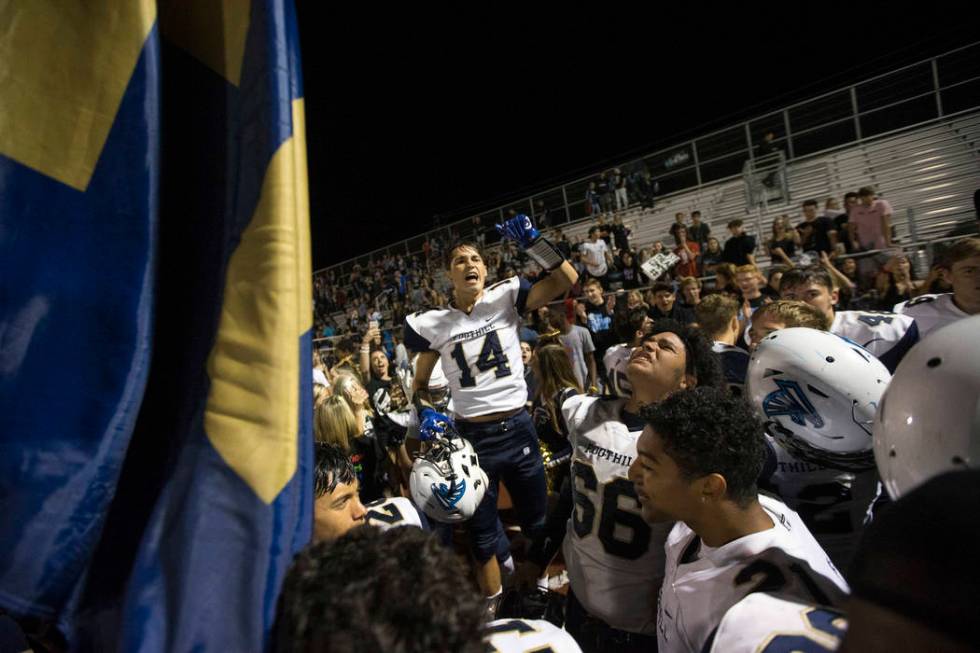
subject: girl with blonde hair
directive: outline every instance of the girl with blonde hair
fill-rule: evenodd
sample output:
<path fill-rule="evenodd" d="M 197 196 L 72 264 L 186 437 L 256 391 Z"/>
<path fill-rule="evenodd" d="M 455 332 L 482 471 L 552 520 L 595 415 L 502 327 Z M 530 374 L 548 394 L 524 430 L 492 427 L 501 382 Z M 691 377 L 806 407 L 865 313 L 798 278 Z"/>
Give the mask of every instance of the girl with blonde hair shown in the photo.
<path fill-rule="evenodd" d="M 352 453 L 352 443 L 359 433 L 355 417 L 346 400 L 338 395 L 332 395 L 321 399 L 316 405 L 314 417 L 314 431 L 316 440 L 338 446 L 348 453 Z"/>
<path fill-rule="evenodd" d="M 381 462 L 386 456 L 374 432 L 372 417 L 368 393 L 356 378 L 347 374 L 340 374 L 334 381 L 334 395 L 323 403 L 332 407 L 342 402 L 352 418 L 348 423 L 346 415 L 337 407 L 337 414 L 330 416 L 337 420 L 337 429 L 347 432 L 348 446 L 344 449 L 349 451 L 360 483 L 359 496 L 364 503 L 384 497 L 384 489 L 388 484 L 387 474 Z"/>

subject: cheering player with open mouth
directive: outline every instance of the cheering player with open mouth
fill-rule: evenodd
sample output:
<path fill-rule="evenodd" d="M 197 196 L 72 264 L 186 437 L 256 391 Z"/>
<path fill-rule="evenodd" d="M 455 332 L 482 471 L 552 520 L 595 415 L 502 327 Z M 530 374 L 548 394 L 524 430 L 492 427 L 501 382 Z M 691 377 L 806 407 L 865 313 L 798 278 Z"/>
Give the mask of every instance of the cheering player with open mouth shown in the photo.
<path fill-rule="evenodd" d="M 498 481 L 503 480 L 511 493 L 523 532 L 531 538 L 543 527 L 546 513 L 546 486 L 544 469 L 532 420 L 524 408 L 527 397 L 518 333 L 520 316 L 527 310 L 535 310 L 568 290 L 577 281 L 577 272 L 558 250 L 537 232 L 528 216 L 519 215 L 496 227 L 503 237 L 514 241 L 549 274 L 533 285 L 516 275 L 485 288 L 487 270 L 478 246 L 463 242 L 448 249 L 446 264 L 454 295 L 448 307 L 418 312 L 405 318 L 405 346 L 420 352 L 414 384 L 414 401 L 418 409 L 422 439 L 443 434 L 450 418 L 434 410 L 427 397 L 428 377 L 438 359 L 448 378 L 453 398 L 456 425 L 460 434 L 472 443 L 490 483 L 468 529 L 482 590 L 491 598 L 501 594 L 500 572 L 495 555 L 498 535 L 497 516 Z"/>

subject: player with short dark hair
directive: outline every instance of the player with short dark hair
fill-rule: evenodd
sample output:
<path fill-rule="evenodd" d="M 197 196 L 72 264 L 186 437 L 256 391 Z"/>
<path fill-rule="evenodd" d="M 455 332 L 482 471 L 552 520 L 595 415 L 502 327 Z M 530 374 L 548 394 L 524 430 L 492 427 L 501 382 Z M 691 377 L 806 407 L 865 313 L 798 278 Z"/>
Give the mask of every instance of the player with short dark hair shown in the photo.
<path fill-rule="evenodd" d="M 336 539 L 356 526 L 363 524 L 367 512 L 359 498 L 358 492 L 359 486 L 349 454 L 337 445 L 317 441 L 314 445 L 315 450 L 314 475 L 314 541 L 327 541 Z"/>
<path fill-rule="evenodd" d="M 481 652 L 485 614 L 479 595 L 457 557 L 432 536 L 414 528 L 397 528 L 386 531 L 366 526 L 353 530 L 335 541 L 311 544 L 298 554 L 286 576 L 280 596 L 272 648 L 279 653 L 316 651 L 430 653 Z"/>
<path fill-rule="evenodd" d="M 518 336 L 522 313 L 539 308 L 569 289 L 577 279 L 577 272 L 555 247 L 538 233 L 528 217 L 520 215 L 497 227 L 504 238 L 515 242 L 549 274 L 532 285 L 516 275 L 485 287 L 487 269 L 479 250 L 471 244 L 458 244 L 448 249 L 447 272 L 453 287 L 453 299 L 447 307 L 414 313 L 405 319 L 405 345 L 419 354 L 414 382 L 414 396 L 423 437 L 433 438 L 445 432 L 449 417 L 435 410 L 428 395 L 428 379 L 439 360 L 451 388 L 456 426 L 460 435 L 472 444 L 489 481 L 481 503 L 467 526 L 483 589 L 489 598 L 499 596 L 501 587 L 499 567 L 495 556 L 498 542 L 497 491 L 499 479 L 503 479 L 514 498 L 514 506 L 525 534 L 530 538 L 545 524 L 546 490 L 544 467 L 532 421 L 525 409 L 527 391 Z"/>
<path fill-rule="evenodd" d="M 729 607 L 740 601 L 748 593 L 762 588 L 795 597 L 816 598 L 820 604 L 839 605 L 845 598 L 847 586 L 797 514 L 775 499 L 758 493 L 756 481 L 761 471 L 765 452 L 762 424 L 745 402 L 715 388 L 699 387 L 675 393 L 643 410 L 647 425 L 638 441 L 637 458 L 629 470 L 647 523 L 677 520 L 666 542 L 665 575 L 659 599 L 658 632 L 659 653 L 701 650 Z"/>
<path fill-rule="evenodd" d="M 570 581 L 565 626 L 587 653 L 613 645 L 617 651 L 643 651 L 655 646 L 655 593 L 663 574 L 663 545 L 670 525 L 647 526 L 641 518 L 634 490 L 625 474 L 636 455 L 636 442 L 644 424 L 639 415 L 642 406 L 658 402 L 676 391 L 704 384 L 718 387 L 723 383 L 716 358 L 703 334 L 686 326 L 666 320 L 659 322 L 633 351 L 626 369 L 633 393 L 629 398 L 574 396 L 564 400 L 562 412 L 572 446 L 572 497 L 574 508 L 562 543 L 557 538 L 551 546 L 531 549 L 540 555 L 530 561 L 540 570 L 561 543 Z M 521 576 L 535 576 L 522 570 Z"/>
<path fill-rule="evenodd" d="M 919 340 L 919 331 L 914 319 L 896 313 L 856 311 L 834 311 L 839 299 L 839 292 L 830 275 L 822 266 L 789 269 L 783 276 L 780 286 L 781 299 L 802 301 L 820 310 L 831 321 L 830 332 L 847 338 L 864 347 L 882 361 L 892 373 L 902 358 Z"/>

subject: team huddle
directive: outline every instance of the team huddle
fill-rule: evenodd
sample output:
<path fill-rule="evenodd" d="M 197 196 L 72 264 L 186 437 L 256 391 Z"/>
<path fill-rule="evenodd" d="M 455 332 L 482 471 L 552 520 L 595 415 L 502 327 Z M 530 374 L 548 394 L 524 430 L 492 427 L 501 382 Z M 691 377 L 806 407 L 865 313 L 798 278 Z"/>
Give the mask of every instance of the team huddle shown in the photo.
<path fill-rule="evenodd" d="M 453 298 L 447 307 L 417 312 L 404 320 L 404 345 L 415 354 L 407 411 L 408 446 L 397 441 L 409 492 L 362 504 L 350 455 L 333 444 L 317 443 L 314 546 L 299 557 L 282 592 L 276 638 L 280 650 L 352 650 L 671 651 L 972 650 L 980 644 L 968 618 L 977 616 L 978 575 L 972 552 L 958 577 L 934 573 L 956 564 L 920 530 L 945 528 L 932 536 L 963 552 L 980 543 L 975 521 L 980 502 L 980 472 L 970 471 L 980 455 L 980 316 L 968 316 L 949 295 L 919 297 L 893 314 L 838 310 L 834 279 L 820 267 L 787 270 L 782 279 L 780 300 L 760 306 L 744 324 L 737 304 L 721 295 L 704 298 L 693 326 L 666 319 L 626 319 L 619 343 L 604 352 L 604 394 L 585 392 L 557 335 L 521 352 L 522 316 L 562 296 L 578 281 L 576 269 L 523 215 L 497 227 L 547 272 L 533 285 L 516 276 L 486 286 L 487 270 L 478 246 L 459 243 L 446 253 Z M 505 485 L 522 538 L 522 555 L 515 553 L 497 508 Z M 549 569 L 560 558 L 568 575 L 565 596 L 548 591 Z M 454 533 L 463 530 L 474 573 L 468 575 L 453 550 Z M 960 260 L 980 264 L 977 239 L 968 239 Z M 530 396 L 525 378 L 530 364 L 539 389 Z M 968 271 L 974 292 L 980 292 L 980 273 Z M 340 632 L 359 643 L 341 645 Z M 945 500 L 962 507 L 950 515 Z M 474 597 L 472 575 L 484 598 Z"/>

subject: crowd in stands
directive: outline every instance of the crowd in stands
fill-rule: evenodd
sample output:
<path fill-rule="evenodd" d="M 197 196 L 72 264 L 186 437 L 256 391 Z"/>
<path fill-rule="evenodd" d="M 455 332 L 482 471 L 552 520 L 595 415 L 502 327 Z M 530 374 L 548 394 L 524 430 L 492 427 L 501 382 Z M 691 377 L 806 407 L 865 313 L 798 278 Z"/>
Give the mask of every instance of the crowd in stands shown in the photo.
<path fill-rule="evenodd" d="M 621 218 L 598 215 L 582 242 L 570 242 L 558 229 L 549 234 L 579 278 L 563 297 L 526 305 L 528 289 L 550 277 L 509 244 L 484 257 L 472 244 L 446 246 L 448 268 L 429 257 L 386 257 L 372 270 L 357 269 L 347 286 L 357 305 L 328 348 L 314 352 L 315 420 L 318 464 L 332 473 L 333 484 L 317 484 L 317 543 L 299 558 L 279 607 L 290 636 L 330 642 L 335 632 L 303 618 L 324 595 L 322 584 L 377 580 L 379 560 L 414 558 L 384 572 L 423 591 L 441 617 L 452 612 L 455 626 L 395 600 L 369 614 L 361 592 L 330 604 L 346 616 L 331 628 L 349 631 L 351 623 L 385 649 L 402 627 L 412 637 L 435 637 L 430 650 L 477 650 L 487 618 L 504 616 L 513 621 L 491 623 L 490 632 L 543 636 L 547 623 L 520 621 L 527 609 L 508 610 L 486 582 L 478 557 L 469 570 L 447 551 L 463 552 L 458 525 L 436 523 L 415 503 L 414 464 L 427 446 L 418 439 L 423 419 L 413 398 L 422 357 L 445 320 L 468 320 L 470 310 L 430 311 L 405 319 L 408 311 L 459 303 L 471 268 L 487 267 L 478 292 L 506 298 L 498 311 L 514 311 L 527 397 L 525 405 L 484 425 L 453 411 L 449 391 L 474 385 L 460 346 L 449 357 L 462 367 L 454 383 L 438 372 L 428 377 L 428 400 L 467 427 L 476 446 L 498 426 L 506 433 L 519 418 L 532 420 L 547 478 L 548 520 L 532 529 L 522 522 L 520 537 L 503 531 L 516 520 L 505 498 L 500 500 L 499 533 L 490 553 L 509 588 L 558 584 L 565 593 L 551 638 L 573 637 L 562 650 L 729 650 L 732 640 L 759 636 L 751 645 L 792 636 L 801 614 L 825 615 L 824 650 L 834 650 L 844 635 L 845 615 L 855 621 L 852 643 L 889 639 L 860 608 L 848 614 L 848 599 L 882 605 L 875 589 L 887 581 L 873 561 L 877 551 L 900 551 L 905 565 L 920 554 L 937 566 L 942 556 L 903 549 L 894 512 L 881 511 L 869 429 L 884 386 L 903 360 L 913 358 L 930 332 L 980 316 L 980 236 L 967 234 L 938 252 L 927 278 L 917 280 L 912 260 L 894 246 L 890 206 L 867 188 L 836 200 L 805 201 L 798 217 L 780 216 L 761 247 L 739 219 L 730 222 L 722 245 L 698 212 L 676 215 L 667 238 L 638 249 Z M 912 604 L 891 605 L 910 635 L 924 642 L 976 641 L 942 620 L 965 605 L 954 601 L 927 619 Z M 495 334 L 474 363 L 487 383 L 503 383 L 514 365 Z M 812 444 L 819 420 L 828 419 L 841 439 L 861 440 L 863 450 L 839 452 Z M 405 533 L 387 538 L 360 525 L 386 526 L 390 521 L 433 529 L 436 539 Z M 656 278 L 648 278 L 641 263 L 669 252 L 677 259 Z M 317 288 L 337 301 L 340 283 L 328 276 Z M 978 534 L 954 519 L 948 526 L 972 543 Z M 765 374 L 749 369 L 750 351 L 766 361 Z M 937 367 L 950 351 L 930 349 L 928 367 Z M 602 510 L 619 516 L 629 528 L 603 524 Z M 955 589 L 970 592 L 979 578 L 970 571 Z M 416 552 L 426 565 L 451 573 L 427 574 L 414 560 Z M 340 565 L 364 557 L 365 571 Z M 759 263 L 760 248 L 772 262 L 765 274 Z M 905 597 L 936 589 L 903 587 Z M 528 496 L 522 491 L 511 497 L 517 509 Z M 730 588 L 758 582 L 755 593 Z M 487 602 L 475 601 L 475 578 Z M 405 329 L 385 328 L 386 317 Z M 833 499 L 813 494 L 832 488 Z"/>
<path fill-rule="evenodd" d="M 636 243 L 632 237 L 636 225 L 625 224 L 621 212 L 629 197 L 651 199 L 642 183 L 614 169 L 601 175 L 595 195 L 595 215 L 585 237 L 569 238 L 557 227 L 547 233 L 580 274 L 580 282 L 571 291 L 576 304 L 568 309 L 568 320 L 589 327 L 586 280 L 597 279 L 605 296 L 620 289 L 634 292 L 653 317 L 675 314 L 674 301 L 682 321 L 689 322 L 696 299 L 689 297 L 692 288 L 703 295 L 721 291 L 732 293 L 753 309 L 776 296 L 779 278 L 786 270 L 818 263 L 828 270 L 839 287 L 841 308 L 884 310 L 921 295 L 950 290 L 940 273 L 941 256 L 925 271 L 893 242 L 892 206 L 869 186 L 844 194 L 843 199 L 804 200 L 796 217 L 784 213 L 773 220 L 769 237 L 748 234 L 743 220 L 735 219 L 726 224 L 726 237 L 707 223 L 699 210 L 677 214 L 666 235 L 649 243 Z M 386 350 L 393 355 L 399 327 L 408 313 L 446 304 L 452 288 L 437 264 L 449 242 L 431 236 L 418 254 L 387 254 L 367 267 L 357 264 L 341 279 L 333 269 L 317 275 L 314 281 L 315 307 L 315 338 L 326 338 L 325 347 L 338 350 L 337 360 L 351 354 L 357 337 L 373 320 L 380 323 Z M 486 250 L 489 281 L 519 275 L 531 282 L 537 279 L 537 267 L 507 240 Z M 663 274 L 651 280 L 642 265 L 657 255 L 673 253 L 678 259 Z M 618 188 L 630 194 L 620 202 L 616 200 Z M 760 257 L 770 260 L 767 270 L 759 264 Z M 665 283 L 672 289 L 674 298 L 667 297 Z M 474 237 L 482 234 L 475 224 Z"/>

